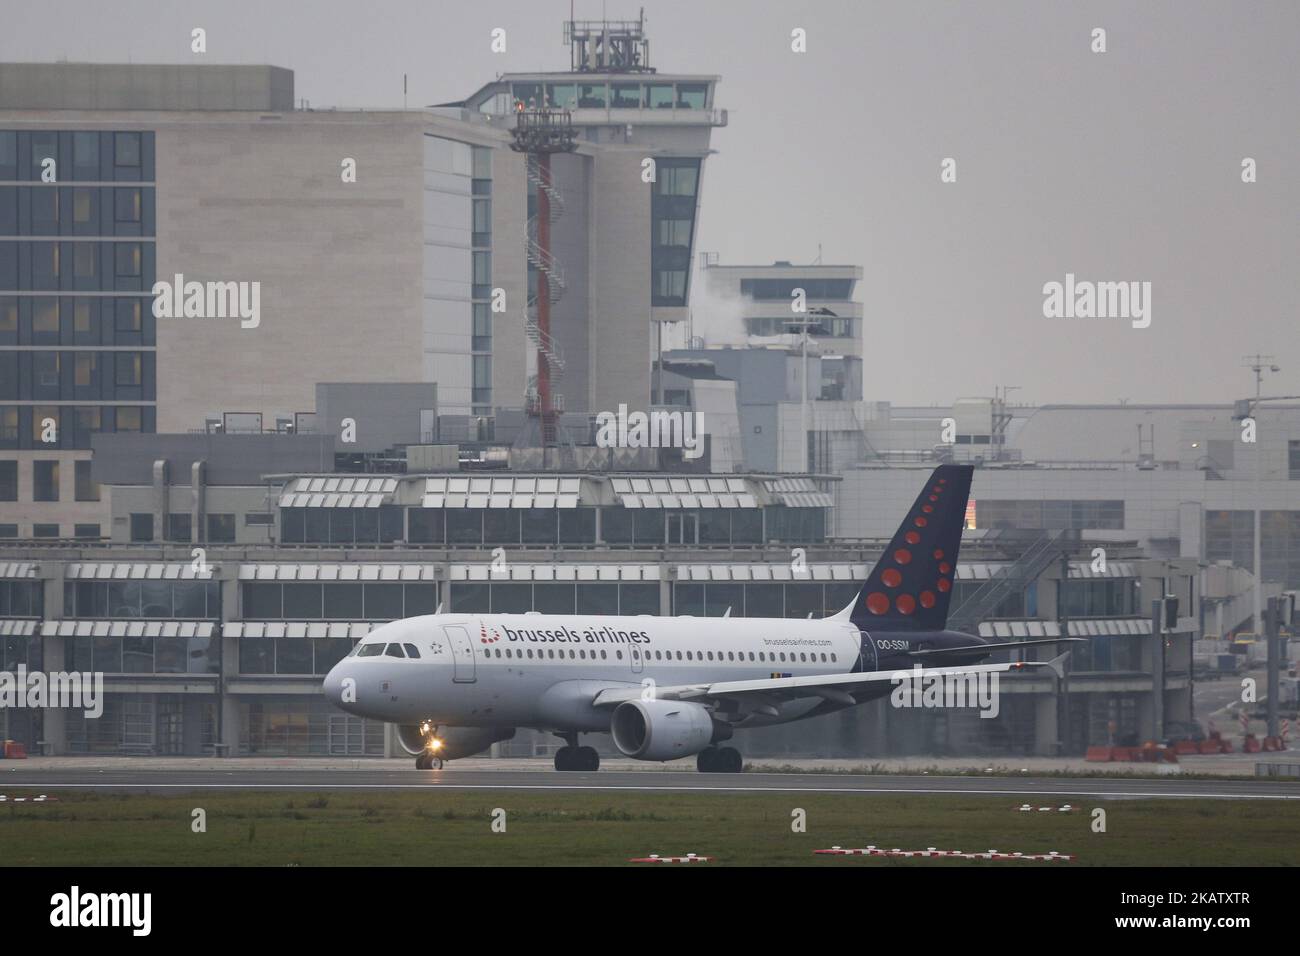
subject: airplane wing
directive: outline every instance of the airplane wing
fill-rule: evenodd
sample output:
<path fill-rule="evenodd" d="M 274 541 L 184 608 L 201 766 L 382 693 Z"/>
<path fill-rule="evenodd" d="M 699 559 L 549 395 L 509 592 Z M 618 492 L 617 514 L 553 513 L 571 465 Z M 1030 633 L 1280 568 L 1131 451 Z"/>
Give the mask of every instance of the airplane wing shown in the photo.
<path fill-rule="evenodd" d="M 854 702 L 849 693 L 853 689 L 878 682 L 891 682 L 912 674 L 910 669 L 742 680 L 654 687 L 653 692 L 656 699 L 700 702 L 729 700 L 765 702 L 813 697 L 849 704 Z M 1019 662 L 928 668 L 923 672 L 927 675 L 956 675 L 1011 672 L 1032 668 L 1048 667 L 1058 676 L 1063 676 L 1062 664 L 1069 652 L 1047 662 Z M 592 701 L 593 707 L 615 706 L 625 701 L 640 699 L 646 691 L 642 687 L 620 687 L 601 690 Z"/>
<path fill-rule="evenodd" d="M 973 653 L 987 654 L 993 651 L 1006 650 L 1014 650 L 1030 646 L 1086 642 L 1087 638 L 1075 637 L 1057 637 L 1053 638 L 1015 641 L 972 646 L 969 650 Z M 951 655 L 959 653 L 963 649 L 945 648 L 929 648 L 931 649 L 913 650 L 905 652 L 911 657 L 921 657 L 942 654 L 947 654 Z"/>

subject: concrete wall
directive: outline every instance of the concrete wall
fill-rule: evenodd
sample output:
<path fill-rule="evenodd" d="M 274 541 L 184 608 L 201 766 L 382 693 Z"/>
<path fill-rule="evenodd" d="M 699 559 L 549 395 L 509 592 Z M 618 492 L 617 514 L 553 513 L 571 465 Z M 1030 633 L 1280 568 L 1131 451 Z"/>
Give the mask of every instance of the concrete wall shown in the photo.
<path fill-rule="evenodd" d="M 429 410 L 435 420 L 439 409 L 439 386 L 434 383 L 323 383 L 316 386 L 317 429 L 322 433 L 335 436 L 334 450 L 341 452 L 379 452 L 405 444 L 418 444 L 426 440 L 421 433 L 421 410 Z M 348 417 L 355 422 L 355 443 L 343 443 L 340 423 Z"/>
<path fill-rule="evenodd" d="M 181 431 L 202 426 L 205 416 L 225 411 L 261 411 L 265 418 L 313 409 L 316 381 L 417 381 L 421 379 L 422 121 L 418 114 L 297 114 L 268 121 L 239 116 L 161 124 L 157 127 L 158 277 L 163 279 L 260 281 L 261 315 L 258 328 L 241 328 L 238 319 L 160 319 L 158 323 L 158 431 Z M 357 161 L 357 183 L 342 183 L 340 164 L 346 156 Z"/>
<path fill-rule="evenodd" d="M 189 485 L 194 461 L 205 462 L 207 485 L 258 485 L 265 474 L 314 473 L 333 470 L 332 438 L 327 435 L 233 435 L 211 434 L 152 435 L 119 433 L 95 436 L 92 441 L 94 455 L 92 473 L 95 480 L 114 485 L 150 485 L 152 478 L 153 462 L 167 460 L 171 484 Z"/>
<path fill-rule="evenodd" d="M 594 157 L 592 181 L 595 193 L 590 210 L 590 240 L 592 251 L 590 329 L 592 360 L 589 407 L 592 412 L 615 411 L 621 402 L 633 409 L 647 409 L 650 399 L 651 328 L 650 323 L 650 185 L 641 181 L 643 150 L 604 152 Z"/>
<path fill-rule="evenodd" d="M 74 63 L 0 63 L 0 109 L 199 110 L 240 110 L 278 112 L 291 111 L 294 106 L 294 71 L 267 65 L 130 64 Z"/>

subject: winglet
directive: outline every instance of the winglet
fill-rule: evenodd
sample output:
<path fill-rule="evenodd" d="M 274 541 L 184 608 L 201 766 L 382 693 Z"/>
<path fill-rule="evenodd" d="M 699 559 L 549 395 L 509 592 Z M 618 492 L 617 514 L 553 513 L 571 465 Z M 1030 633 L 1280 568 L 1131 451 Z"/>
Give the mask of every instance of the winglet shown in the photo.
<path fill-rule="evenodd" d="M 1057 675 L 1058 678 L 1063 679 L 1065 675 L 1064 670 L 1064 663 L 1071 653 L 1068 649 L 1056 657 L 1044 663 Z"/>

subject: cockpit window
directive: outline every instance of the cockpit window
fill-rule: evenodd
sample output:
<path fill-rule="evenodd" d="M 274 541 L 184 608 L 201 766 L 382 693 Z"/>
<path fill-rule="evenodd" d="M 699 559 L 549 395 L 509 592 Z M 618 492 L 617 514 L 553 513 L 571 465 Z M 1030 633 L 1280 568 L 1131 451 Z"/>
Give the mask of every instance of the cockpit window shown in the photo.
<path fill-rule="evenodd" d="M 403 645 L 408 657 L 414 659 L 419 659 L 421 656 L 417 648 L 414 644 L 407 643 Z"/>
<path fill-rule="evenodd" d="M 388 644 L 385 652 L 386 656 L 398 658 L 404 658 L 405 654 L 400 644 L 396 643 Z"/>
<path fill-rule="evenodd" d="M 384 652 L 385 646 L 383 643 L 372 643 L 361 645 L 357 656 L 362 657 L 368 657 L 379 656 Z"/>

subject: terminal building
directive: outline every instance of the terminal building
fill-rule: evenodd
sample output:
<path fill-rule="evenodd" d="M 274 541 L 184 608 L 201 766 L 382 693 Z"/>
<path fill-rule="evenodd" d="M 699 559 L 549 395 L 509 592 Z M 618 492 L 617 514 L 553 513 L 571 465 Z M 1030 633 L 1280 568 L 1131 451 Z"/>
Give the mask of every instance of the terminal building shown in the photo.
<path fill-rule="evenodd" d="M 1237 408 L 1222 406 L 1012 406 L 1000 395 L 931 408 L 895 407 L 871 397 L 874 362 L 856 293 L 859 265 L 692 265 L 712 130 L 729 121 L 715 102 L 717 76 L 652 70 L 639 23 L 568 24 L 569 71 L 503 75 L 457 101 L 411 110 L 322 110 L 297 99 L 290 70 L 260 66 L 0 64 L 0 669 L 87 670 L 107 675 L 104 716 L 0 707 L 0 735 L 52 753 L 396 754 L 392 730 L 334 710 L 320 693 L 321 676 L 376 624 L 445 610 L 802 617 L 835 613 L 851 600 L 931 468 L 946 460 L 977 464 L 950 623 L 996 639 L 1079 636 L 1066 678 L 1022 674 L 1005 680 L 1002 714 L 894 710 L 884 700 L 808 722 L 752 731 L 739 741 L 748 757 L 1078 753 L 1093 744 L 1149 741 L 1193 716 L 1192 655 L 1198 639 L 1252 629 L 1253 506 L 1263 500 L 1262 574 L 1268 594 L 1300 585 L 1300 410 L 1291 405 L 1260 407 L 1258 443 L 1243 444 Z M 704 415 L 703 451 L 604 446 L 595 419 L 620 407 Z M 563 114 L 574 143 L 543 173 L 515 148 L 518 114 Z M 230 293 L 225 317 L 154 317 L 157 281 Z M 544 359 L 560 440 L 535 444 L 527 426 Z M 739 334 L 720 336 L 698 311 L 731 299 Z M 523 732 L 493 753 L 542 755 L 559 741 Z M 1152 602 L 1177 597 L 1177 623 L 1155 627 Z M 549 329 L 536 325 L 538 301 L 549 303 Z M 790 310 L 794 289 L 804 289 L 807 312 Z"/>
<path fill-rule="evenodd" d="M 833 614 L 852 600 L 886 541 L 881 539 L 838 540 L 831 534 L 841 483 L 829 477 L 772 473 L 692 474 L 670 470 L 466 468 L 420 469 L 432 450 L 410 445 L 406 468 L 387 471 L 312 471 L 329 435 L 111 435 L 96 443 L 96 467 L 116 538 L 108 543 L 25 542 L 6 549 L 0 568 L 4 666 L 97 671 L 107 675 L 107 707 L 97 721 L 61 712 L 0 711 L 3 735 L 55 753 L 381 754 L 398 752 L 389 731 L 333 709 L 320 693 L 320 679 L 373 625 L 433 611 L 801 617 Z M 1075 753 L 1092 743 L 1157 737 L 1163 721 L 1190 718 L 1191 643 L 1197 633 L 1201 575 L 1197 560 L 1149 557 L 1134 543 L 1104 538 L 1109 560 L 1099 569 L 1088 532 L 1058 533 L 971 529 L 956 573 L 953 624 L 994 638 L 1082 636 L 1066 683 L 1036 674 L 1006 679 L 1000 718 L 986 721 L 972 712 L 896 712 L 883 700 L 819 720 L 750 732 L 741 742 L 748 755 L 861 756 L 915 753 Z M 1150 598 L 1177 594 L 1184 610 L 1157 673 Z M 494 752 L 544 755 L 558 743 L 542 734 L 521 733 Z M 912 496 L 927 472 L 907 468 Z"/>

